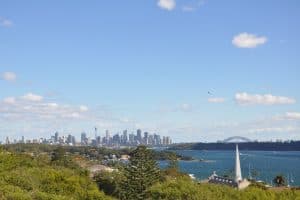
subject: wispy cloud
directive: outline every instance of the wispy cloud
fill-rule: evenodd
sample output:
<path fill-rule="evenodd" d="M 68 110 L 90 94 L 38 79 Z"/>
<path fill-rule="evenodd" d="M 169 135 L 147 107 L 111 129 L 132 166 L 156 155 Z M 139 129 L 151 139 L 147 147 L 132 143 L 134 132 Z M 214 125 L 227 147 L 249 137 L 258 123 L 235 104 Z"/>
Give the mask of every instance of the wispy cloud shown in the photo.
<path fill-rule="evenodd" d="M 17 77 L 17 75 L 13 72 L 3 72 L 1 75 L 1 79 L 5 80 L 6 81 L 12 82 L 16 81 Z"/>
<path fill-rule="evenodd" d="M 14 104 L 16 102 L 16 98 L 14 97 L 7 97 L 3 99 L 3 103 L 8 104 Z"/>
<path fill-rule="evenodd" d="M 235 95 L 235 99 L 238 104 L 241 105 L 267 105 L 286 104 L 292 104 L 296 103 L 296 100 L 293 98 L 281 96 L 275 96 L 271 94 L 266 94 L 262 95 L 258 94 L 249 94 L 245 92 L 243 93 L 238 93 Z"/>
<path fill-rule="evenodd" d="M 296 119 L 296 121 L 300 120 L 300 112 L 287 112 L 283 115 L 278 115 L 273 118 L 276 120 L 290 120 L 295 121 Z"/>
<path fill-rule="evenodd" d="M 22 95 L 22 99 L 28 101 L 39 102 L 43 100 L 44 98 L 45 97 L 36 94 L 30 93 L 25 94 L 23 97 Z"/>
<path fill-rule="evenodd" d="M 289 119 L 296 120 L 300 120 L 300 113 L 298 112 L 287 112 L 286 114 L 286 118 Z"/>
<path fill-rule="evenodd" d="M 162 9 L 164 9 L 170 11 L 174 9 L 175 9 L 176 5 L 176 4 L 175 0 L 158 0 L 157 5 Z"/>
<path fill-rule="evenodd" d="M 175 105 L 164 105 L 159 108 L 159 113 L 168 113 L 183 112 L 183 113 L 188 112 L 192 112 L 196 110 L 196 108 L 192 105 L 188 103 L 181 103 L 183 104 Z"/>
<path fill-rule="evenodd" d="M 253 120 L 247 122 L 237 123 L 239 122 L 234 123 L 230 122 L 224 123 L 220 123 L 216 124 L 205 130 L 207 134 L 219 133 L 219 139 L 226 138 L 226 137 L 238 135 L 247 137 L 251 139 L 269 140 L 272 139 L 285 139 L 288 133 L 290 139 L 299 139 L 300 124 L 298 121 L 290 120 L 290 116 L 291 117 L 296 120 L 300 120 L 297 114 L 293 114 L 289 116 L 290 114 L 286 113 L 278 116 L 274 116 Z"/>
<path fill-rule="evenodd" d="M 210 98 L 209 97 L 208 102 L 213 103 L 223 103 L 227 100 L 226 99 L 221 97 L 217 97 L 215 98 Z"/>
<path fill-rule="evenodd" d="M 264 36 L 257 36 L 253 34 L 248 33 L 244 32 L 246 33 L 241 33 L 233 37 L 232 44 L 237 47 L 240 48 L 254 48 L 260 45 L 262 45 L 266 43 L 267 42 L 267 38 Z"/>
<path fill-rule="evenodd" d="M 10 20 L 0 16 L 0 26 L 5 27 L 9 27 L 13 26 L 13 22 Z"/>
<path fill-rule="evenodd" d="M 26 94 L 18 97 L 7 97 L 1 100 L 0 101 L 0 132 L 8 136 L 20 137 L 20 133 L 33 138 L 33 134 L 37 137 L 48 136 L 54 131 L 61 130 L 68 130 L 69 133 L 78 134 L 80 130 L 83 130 L 88 127 L 96 126 L 103 129 L 108 129 L 118 131 L 124 128 L 133 127 L 136 122 L 128 118 L 123 117 L 119 117 L 106 107 L 104 106 L 98 106 L 90 108 L 86 105 L 70 105 L 51 101 L 43 96 L 31 93 Z"/>
<path fill-rule="evenodd" d="M 81 112 L 87 112 L 89 110 L 87 106 L 83 105 L 82 104 L 79 108 Z"/>
<path fill-rule="evenodd" d="M 187 12 L 192 12 L 197 10 L 202 6 L 205 4 L 204 0 L 200 0 L 199 2 L 199 0 L 195 2 L 190 2 L 182 6 L 182 11 Z"/>

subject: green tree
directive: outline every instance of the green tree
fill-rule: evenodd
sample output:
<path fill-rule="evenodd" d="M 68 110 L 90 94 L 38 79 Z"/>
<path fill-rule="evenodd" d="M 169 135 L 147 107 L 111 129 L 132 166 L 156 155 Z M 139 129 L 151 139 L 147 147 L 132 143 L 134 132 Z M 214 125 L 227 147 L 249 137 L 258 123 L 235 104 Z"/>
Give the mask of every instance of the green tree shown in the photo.
<path fill-rule="evenodd" d="M 55 149 L 52 154 L 51 161 L 55 162 L 56 161 L 64 161 L 66 158 L 66 151 L 63 147 L 59 147 Z"/>
<path fill-rule="evenodd" d="M 124 174 L 125 178 L 120 186 L 121 191 L 120 194 L 120 199 L 125 200 L 141 200 L 147 198 L 147 193 L 150 187 L 159 181 L 160 175 L 160 171 L 155 160 L 154 161 L 153 152 L 144 146 L 139 146 L 130 154 L 130 158 L 129 163 L 124 169 Z"/>
<path fill-rule="evenodd" d="M 168 168 L 170 169 L 174 169 L 178 170 L 178 162 L 177 155 L 175 153 L 171 153 L 173 154 L 170 154 L 169 158 L 167 159 L 169 159 L 168 164 Z"/>
<path fill-rule="evenodd" d="M 105 194 L 117 197 L 119 197 L 119 186 L 123 179 L 123 178 L 122 174 L 118 171 L 110 172 L 103 171 L 98 173 L 94 176 L 94 179 L 98 186 L 100 190 L 102 190 Z"/>
<path fill-rule="evenodd" d="M 286 181 L 284 176 L 282 175 L 278 175 L 273 179 L 273 183 L 278 187 L 285 186 L 286 185 Z"/>

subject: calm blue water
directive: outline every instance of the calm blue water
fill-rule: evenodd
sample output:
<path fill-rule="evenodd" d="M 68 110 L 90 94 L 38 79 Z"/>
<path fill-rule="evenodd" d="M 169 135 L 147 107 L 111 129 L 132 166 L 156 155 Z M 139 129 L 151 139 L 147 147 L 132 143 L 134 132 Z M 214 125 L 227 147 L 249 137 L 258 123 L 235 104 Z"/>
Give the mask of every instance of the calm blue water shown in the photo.
<path fill-rule="evenodd" d="M 275 176 L 279 174 L 283 175 L 290 180 L 290 185 L 295 186 L 300 186 L 300 152 L 282 152 L 260 151 L 241 151 L 241 164 L 243 176 L 245 178 L 249 177 L 249 173 L 255 176 L 256 180 L 261 180 L 270 183 Z M 191 156 L 195 158 L 207 160 L 209 162 L 189 161 L 180 161 L 179 164 L 180 170 L 186 173 L 194 174 L 197 179 L 205 179 L 212 174 L 213 171 L 216 171 L 218 175 L 229 175 L 233 174 L 234 170 L 235 160 L 235 151 L 208 151 L 186 150 L 176 152 L 182 155 Z M 160 164 L 162 168 L 167 165 L 167 162 L 161 162 Z"/>

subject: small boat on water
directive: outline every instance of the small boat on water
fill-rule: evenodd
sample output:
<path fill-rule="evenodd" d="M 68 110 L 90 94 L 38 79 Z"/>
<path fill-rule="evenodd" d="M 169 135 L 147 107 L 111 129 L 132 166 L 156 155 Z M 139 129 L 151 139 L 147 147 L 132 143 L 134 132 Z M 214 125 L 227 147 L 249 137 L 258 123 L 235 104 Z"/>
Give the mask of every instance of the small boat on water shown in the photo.
<path fill-rule="evenodd" d="M 190 178 L 194 180 L 196 180 L 196 178 L 194 174 L 189 174 Z"/>

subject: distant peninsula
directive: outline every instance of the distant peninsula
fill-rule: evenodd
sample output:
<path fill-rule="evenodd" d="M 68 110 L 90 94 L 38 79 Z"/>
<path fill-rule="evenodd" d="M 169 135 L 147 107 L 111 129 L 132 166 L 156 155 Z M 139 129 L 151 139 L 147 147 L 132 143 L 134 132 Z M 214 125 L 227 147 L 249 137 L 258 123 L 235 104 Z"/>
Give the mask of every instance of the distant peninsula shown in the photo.
<path fill-rule="evenodd" d="M 300 141 L 290 141 L 286 142 L 247 142 L 239 143 L 239 146 L 240 150 L 247 151 L 300 151 Z M 168 148 L 170 149 L 168 150 L 233 150 L 235 147 L 235 143 L 227 143 L 218 142 L 214 143 L 184 143 L 174 144 Z"/>

